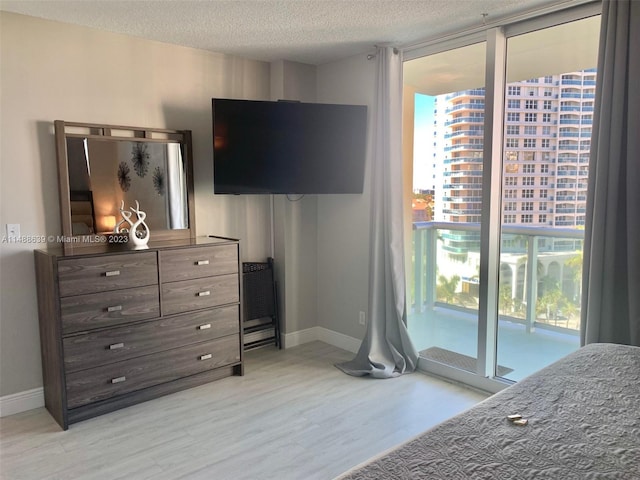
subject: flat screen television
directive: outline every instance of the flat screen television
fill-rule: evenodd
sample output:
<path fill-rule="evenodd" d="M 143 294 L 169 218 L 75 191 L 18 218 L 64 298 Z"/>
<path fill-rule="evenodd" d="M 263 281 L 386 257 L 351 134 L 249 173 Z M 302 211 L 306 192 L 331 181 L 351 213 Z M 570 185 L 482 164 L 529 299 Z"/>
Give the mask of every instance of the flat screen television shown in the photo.
<path fill-rule="evenodd" d="M 261 101 L 226 99 L 212 99 L 212 108 L 214 151 L 214 194 L 329 194 L 362 193 L 363 189 L 366 147 L 367 106 L 359 105 L 320 104 L 282 101 Z"/>

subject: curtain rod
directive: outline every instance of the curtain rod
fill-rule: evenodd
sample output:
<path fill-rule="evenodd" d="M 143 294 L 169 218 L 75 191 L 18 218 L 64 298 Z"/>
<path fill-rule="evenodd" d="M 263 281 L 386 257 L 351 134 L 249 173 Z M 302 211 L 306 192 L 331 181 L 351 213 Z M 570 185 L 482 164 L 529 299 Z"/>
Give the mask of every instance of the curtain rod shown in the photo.
<path fill-rule="evenodd" d="M 368 59 L 366 60 L 371 60 L 377 56 L 377 53 L 373 54 L 368 54 L 366 58 Z M 396 55 L 400 52 L 398 48 L 397 47 L 393 47 L 393 53 Z M 377 44 L 373 46 L 377 49 L 381 47 L 388 46 L 386 45 L 377 45 Z"/>
<path fill-rule="evenodd" d="M 564 0 L 562 2 L 547 6 L 528 10 L 518 14 L 501 17 L 491 21 L 487 21 L 488 14 L 482 13 L 482 20 L 483 24 L 475 27 L 465 28 L 461 30 L 443 35 L 439 35 L 417 42 L 406 44 L 399 47 L 406 52 L 426 47 L 443 42 L 479 33 L 495 27 L 503 26 L 568 9 L 588 4 L 602 3 L 600 0 Z"/>

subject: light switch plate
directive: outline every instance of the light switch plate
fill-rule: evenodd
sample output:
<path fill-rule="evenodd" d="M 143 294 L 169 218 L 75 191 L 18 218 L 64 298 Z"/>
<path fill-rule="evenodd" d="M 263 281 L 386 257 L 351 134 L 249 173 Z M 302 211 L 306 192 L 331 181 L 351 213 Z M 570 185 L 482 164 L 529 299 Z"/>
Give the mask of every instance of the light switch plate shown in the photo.
<path fill-rule="evenodd" d="M 6 224 L 6 231 L 7 237 L 13 238 L 18 237 L 20 237 L 20 224 Z"/>

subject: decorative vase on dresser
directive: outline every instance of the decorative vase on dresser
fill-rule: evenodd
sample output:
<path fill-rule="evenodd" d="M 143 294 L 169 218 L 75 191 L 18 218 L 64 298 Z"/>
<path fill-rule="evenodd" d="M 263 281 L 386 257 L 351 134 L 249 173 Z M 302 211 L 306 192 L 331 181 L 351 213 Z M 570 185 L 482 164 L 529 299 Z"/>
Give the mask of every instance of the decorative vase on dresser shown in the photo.
<path fill-rule="evenodd" d="M 237 240 L 218 237 L 151 243 L 148 250 L 132 250 L 125 245 L 120 248 L 104 245 L 64 252 L 58 247 L 35 251 L 45 398 L 46 408 L 65 430 L 72 423 L 163 395 L 232 375 L 243 375 L 242 353 L 241 298 L 239 275 L 239 244 Z"/>

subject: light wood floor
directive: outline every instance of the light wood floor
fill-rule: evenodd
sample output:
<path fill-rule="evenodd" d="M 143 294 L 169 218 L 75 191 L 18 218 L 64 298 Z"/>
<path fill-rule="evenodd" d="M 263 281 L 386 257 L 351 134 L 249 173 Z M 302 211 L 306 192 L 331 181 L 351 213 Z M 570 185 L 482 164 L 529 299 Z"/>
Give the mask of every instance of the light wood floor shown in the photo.
<path fill-rule="evenodd" d="M 328 480 L 375 455 L 468 408 L 484 398 L 482 394 L 418 373 L 387 380 L 349 377 L 332 364 L 351 359 L 354 355 L 319 341 L 282 351 L 266 348 L 247 352 L 245 377 L 233 377 L 151 401 L 73 425 L 64 433 L 43 408 L 0 419 L 0 477 L 7 480 L 32 479 L 129 479 L 280 480 Z"/>

